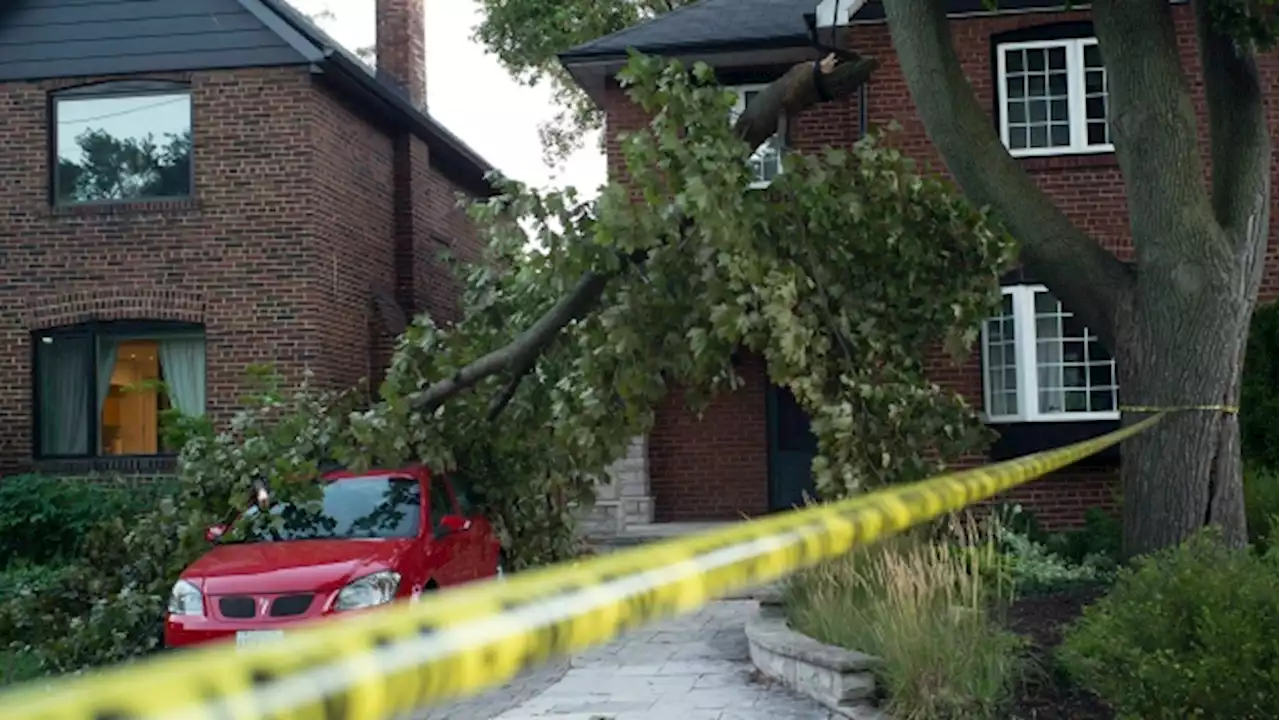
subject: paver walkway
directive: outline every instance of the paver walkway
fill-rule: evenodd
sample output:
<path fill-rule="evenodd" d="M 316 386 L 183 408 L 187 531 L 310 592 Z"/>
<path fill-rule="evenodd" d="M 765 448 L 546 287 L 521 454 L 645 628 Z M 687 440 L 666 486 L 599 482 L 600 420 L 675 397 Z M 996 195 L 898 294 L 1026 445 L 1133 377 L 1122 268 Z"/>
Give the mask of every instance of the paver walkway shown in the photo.
<path fill-rule="evenodd" d="M 754 600 L 731 600 L 713 603 L 692 615 L 633 632 L 612 644 L 575 656 L 557 680 L 542 668 L 510 685 L 459 705 L 434 709 L 427 717 L 431 720 L 782 720 L 827 720 L 832 716 L 820 706 L 781 687 L 754 681 L 743 626 L 756 607 Z M 501 704 L 506 706 L 499 714 L 488 714 Z"/>

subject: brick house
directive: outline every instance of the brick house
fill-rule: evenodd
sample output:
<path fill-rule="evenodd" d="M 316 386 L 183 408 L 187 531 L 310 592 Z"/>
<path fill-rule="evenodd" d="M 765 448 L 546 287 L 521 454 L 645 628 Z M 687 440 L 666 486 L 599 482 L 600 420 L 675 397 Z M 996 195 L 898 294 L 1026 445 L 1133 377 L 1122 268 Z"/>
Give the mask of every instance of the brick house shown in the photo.
<path fill-rule="evenodd" d="M 881 63 L 869 82 L 852 97 L 781 119 L 779 134 L 752 157 L 759 183 L 780 171 L 779 146 L 803 152 L 853 143 L 871 127 L 895 121 L 903 128 L 895 141 L 915 159 L 945 168 L 914 111 L 909 90 L 897 64 L 881 4 L 841 0 L 741 0 L 704 0 L 561 54 L 561 62 L 606 114 L 606 146 L 611 173 L 619 173 L 622 161 L 616 134 L 643 126 L 647 117 L 623 95 L 613 78 L 626 61 L 627 49 L 712 65 L 724 85 L 734 87 L 744 100 L 796 63 L 826 55 L 814 47 L 814 27 L 826 44 L 850 48 Z M 967 77 L 1010 151 L 1075 222 L 1123 259 L 1131 255 L 1123 180 L 1107 136 L 1106 70 L 1096 44 L 1088 10 L 1064 11 L 1064 3 L 1047 0 L 1002 0 L 994 11 L 982 0 L 951 0 L 951 28 Z M 740 367 L 746 386 L 717 400 L 700 421 L 687 410 L 676 392 L 661 407 L 652 433 L 638 441 L 614 484 L 604 490 L 623 523 L 732 519 L 790 507 L 813 487 L 808 465 L 815 448 L 806 417 L 786 391 L 769 385 L 761 360 L 748 358 Z M 1019 269 L 1004 279 L 1003 313 L 985 323 L 980 348 L 959 368 L 939 354 L 931 369 L 936 380 L 971 397 L 1000 436 L 986 457 L 971 457 L 969 464 L 1004 459 L 1102 434 L 1118 427 L 1114 364 L 1103 347 L 1032 277 Z M 1118 451 L 1089 459 L 1012 493 L 1010 499 L 1032 506 L 1047 525 L 1077 524 L 1088 507 L 1113 505 L 1118 489 Z M 1185 62 L 1204 118 L 1191 8 L 1183 3 L 1174 8 Z M 1261 298 L 1274 301 L 1277 294 L 1276 229 L 1272 226 Z M 1272 133 L 1276 126 L 1276 56 L 1259 62 L 1271 89 Z"/>
<path fill-rule="evenodd" d="M 457 288 L 440 257 L 442 250 L 474 260 L 480 241 L 456 202 L 456 193 L 487 197 L 489 164 L 427 114 L 423 0 L 377 0 L 377 74 L 280 0 L 13 0 L 0 9 L 0 379 L 0 474 L 34 467 L 52 472 L 163 471 L 167 462 L 156 419 L 165 406 L 225 419 L 238 401 L 247 364 L 270 362 L 295 379 L 308 368 L 321 386 L 348 387 L 386 367 L 392 339 L 415 313 L 426 311 L 444 322 L 456 315 Z"/>

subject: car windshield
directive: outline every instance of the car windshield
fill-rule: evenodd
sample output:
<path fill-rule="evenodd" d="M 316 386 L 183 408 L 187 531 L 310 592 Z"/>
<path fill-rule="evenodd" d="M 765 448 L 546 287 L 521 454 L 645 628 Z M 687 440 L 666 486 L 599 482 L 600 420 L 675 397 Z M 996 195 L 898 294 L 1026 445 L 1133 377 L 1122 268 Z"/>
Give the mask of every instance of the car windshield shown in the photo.
<path fill-rule="evenodd" d="M 255 506 L 249 508 L 233 526 L 227 542 L 254 542 L 317 539 L 400 538 L 417 536 L 420 526 L 421 499 L 419 482 L 415 479 L 382 476 L 342 479 L 324 484 L 320 498 L 300 504 L 276 503 L 265 515 Z"/>

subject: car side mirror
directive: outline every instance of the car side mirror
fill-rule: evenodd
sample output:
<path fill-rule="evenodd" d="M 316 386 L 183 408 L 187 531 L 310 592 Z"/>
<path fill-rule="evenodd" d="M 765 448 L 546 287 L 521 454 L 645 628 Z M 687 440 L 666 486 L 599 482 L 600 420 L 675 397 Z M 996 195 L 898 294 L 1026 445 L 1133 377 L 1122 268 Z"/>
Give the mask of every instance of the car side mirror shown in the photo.
<path fill-rule="evenodd" d="M 470 526 L 470 521 L 463 517 L 458 515 L 447 515 L 441 518 L 439 525 L 435 528 L 434 535 L 437 539 L 459 532 L 467 530 Z"/>
<path fill-rule="evenodd" d="M 211 526 L 206 529 L 205 536 L 206 541 L 210 543 L 214 543 L 224 535 L 228 529 L 225 524 L 217 524 Z"/>

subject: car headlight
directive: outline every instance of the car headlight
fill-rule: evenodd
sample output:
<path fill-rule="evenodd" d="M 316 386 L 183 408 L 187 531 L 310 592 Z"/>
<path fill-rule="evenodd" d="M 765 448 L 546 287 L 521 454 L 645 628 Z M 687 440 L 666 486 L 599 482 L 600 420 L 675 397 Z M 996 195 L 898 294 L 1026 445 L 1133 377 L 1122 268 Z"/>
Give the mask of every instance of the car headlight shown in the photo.
<path fill-rule="evenodd" d="M 173 615 L 204 616 L 203 596 L 198 587 L 186 580 L 178 580 L 172 588 L 168 604 L 168 612 Z"/>
<path fill-rule="evenodd" d="M 393 571 L 379 571 L 353 581 L 340 591 L 334 603 L 334 609 L 341 611 L 360 609 L 389 603 L 394 599 L 400 583 L 400 574 Z"/>

